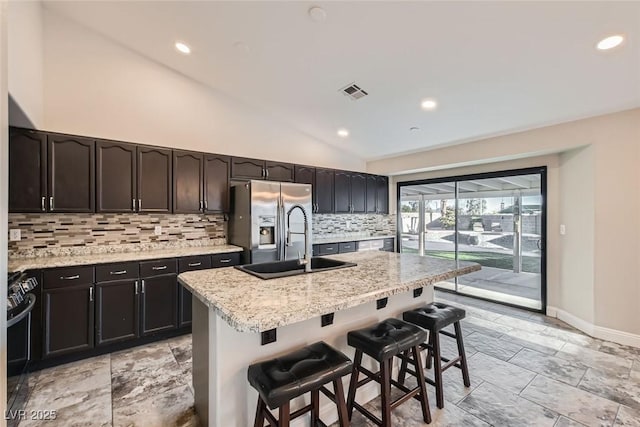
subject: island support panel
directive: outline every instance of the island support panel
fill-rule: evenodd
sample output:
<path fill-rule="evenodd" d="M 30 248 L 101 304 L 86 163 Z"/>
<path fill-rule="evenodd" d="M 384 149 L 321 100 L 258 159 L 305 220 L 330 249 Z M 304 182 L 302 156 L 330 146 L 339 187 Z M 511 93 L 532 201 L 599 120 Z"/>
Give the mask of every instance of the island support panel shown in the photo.
<path fill-rule="evenodd" d="M 261 346 L 261 334 L 257 332 L 238 332 L 194 295 L 193 300 L 193 380 L 196 411 L 203 425 L 219 427 L 245 427 L 253 424 L 258 394 L 247 382 L 247 369 L 250 364 L 282 355 L 317 341 L 323 340 L 353 359 L 355 350 L 348 346 L 346 336 L 349 331 L 365 327 L 390 317 L 400 318 L 403 312 L 433 301 L 433 286 L 428 286 L 420 296 L 414 297 L 413 290 L 389 297 L 388 305 L 382 309 L 376 309 L 376 301 L 371 302 L 335 313 L 334 324 L 322 327 L 320 316 L 308 320 L 277 328 L 277 342 Z M 358 390 L 357 401 L 363 405 L 380 394 L 379 385 L 373 382 Z M 320 416 L 327 425 L 337 421 L 335 405 L 327 399 L 321 398 Z M 295 410 L 309 403 L 309 395 L 291 401 L 291 411 Z M 307 415 L 292 421 L 292 427 L 307 426 L 310 420 Z M 366 356 L 365 367 L 371 370 L 376 369 L 376 364 Z M 349 375 L 343 378 L 344 387 L 348 387 Z M 398 369 L 398 364 L 394 362 L 394 369 Z"/>

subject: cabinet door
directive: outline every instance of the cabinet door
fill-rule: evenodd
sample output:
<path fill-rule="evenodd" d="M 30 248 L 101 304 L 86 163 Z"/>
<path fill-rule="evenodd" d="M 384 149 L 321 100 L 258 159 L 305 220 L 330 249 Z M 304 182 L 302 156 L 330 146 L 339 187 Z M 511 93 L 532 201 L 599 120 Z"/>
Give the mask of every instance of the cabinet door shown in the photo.
<path fill-rule="evenodd" d="M 95 142 L 89 139 L 59 135 L 50 135 L 48 137 L 48 190 L 50 206 L 49 207 L 52 212 L 95 212 Z"/>
<path fill-rule="evenodd" d="M 351 173 L 351 213 L 366 213 L 366 175 L 359 173 Z"/>
<path fill-rule="evenodd" d="M 377 203 L 377 194 L 378 188 L 377 177 L 374 175 L 366 175 L 366 213 L 376 213 L 378 208 Z"/>
<path fill-rule="evenodd" d="M 273 162 L 271 161 L 265 161 L 266 175 L 266 179 L 273 181 L 292 182 L 294 181 L 294 166 L 293 164 Z"/>
<path fill-rule="evenodd" d="M 263 160 L 243 158 L 234 157 L 232 158 L 231 179 L 265 179 L 265 163 Z"/>
<path fill-rule="evenodd" d="M 351 173 L 344 171 L 335 171 L 335 182 L 334 205 L 334 213 L 351 213 Z"/>
<path fill-rule="evenodd" d="M 96 345 L 103 345 L 125 340 L 137 338 L 139 335 L 139 320 L 138 315 L 139 311 L 138 294 L 138 280 L 124 280 L 120 281 L 100 283 L 95 285 L 96 293 Z"/>
<path fill-rule="evenodd" d="M 136 187 L 136 145 L 104 141 L 96 141 L 96 156 L 97 212 L 121 212 L 126 213 L 135 212 L 137 200 Z"/>
<path fill-rule="evenodd" d="M 43 290 L 44 344 L 43 357 L 50 357 L 68 353 L 91 349 L 94 345 L 94 314 L 93 285 L 87 285 L 71 286 L 47 290 Z"/>
<path fill-rule="evenodd" d="M 296 183 L 307 184 L 312 185 L 312 211 L 317 213 L 317 199 L 315 177 L 315 168 L 306 166 L 295 165 L 295 171 L 294 175 Z"/>
<path fill-rule="evenodd" d="M 384 176 L 377 176 L 377 209 L 378 213 L 385 214 L 389 214 L 389 186 L 388 177 Z"/>
<path fill-rule="evenodd" d="M 316 198 L 316 213 L 334 213 L 334 171 L 329 169 L 324 169 L 316 168 L 315 183 L 314 191 Z"/>
<path fill-rule="evenodd" d="M 182 328 L 191 325 L 192 321 L 192 293 L 182 285 L 178 284 L 179 292 L 178 327 Z M 179 264 L 179 272 L 195 271 L 204 269 L 208 269 L 212 267 L 211 256 L 207 255 L 202 255 L 198 256 L 195 256 L 180 258 L 178 262 Z"/>
<path fill-rule="evenodd" d="M 198 213 L 204 211 L 203 182 L 203 155 L 199 153 L 173 150 L 173 213 Z"/>
<path fill-rule="evenodd" d="M 11 128 L 10 132 L 9 151 L 9 212 L 41 212 L 46 211 L 47 203 L 47 188 L 46 135 L 35 131 Z"/>
<path fill-rule="evenodd" d="M 172 206 L 172 185 L 171 150 L 162 149 L 150 147 L 138 147 L 138 160 L 137 164 L 138 182 L 138 210 L 141 212 L 153 212 L 170 213 Z"/>
<path fill-rule="evenodd" d="M 178 292 L 177 276 L 174 274 L 143 279 L 141 283 L 141 302 L 142 336 L 177 328 L 177 298 Z"/>
<path fill-rule="evenodd" d="M 229 198 L 230 158 L 226 156 L 214 155 L 205 155 L 204 160 L 204 192 L 205 196 L 204 203 L 205 212 L 229 212 L 230 203 Z"/>

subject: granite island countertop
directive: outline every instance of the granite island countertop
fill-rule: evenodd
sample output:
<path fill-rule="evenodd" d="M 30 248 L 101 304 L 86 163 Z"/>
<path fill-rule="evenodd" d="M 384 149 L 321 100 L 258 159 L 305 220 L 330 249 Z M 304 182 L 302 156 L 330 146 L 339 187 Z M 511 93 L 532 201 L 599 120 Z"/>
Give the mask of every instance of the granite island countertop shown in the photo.
<path fill-rule="evenodd" d="M 237 252 L 244 250 L 240 247 L 231 245 L 212 245 L 208 246 L 199 246 L 168 248 L 133 251 L 112 252 L 104 253 L 91 253 L 83 255 L 45 256 L 35 257 L 9 258 L 8 263 L 8 272 L 19 272 L 29 270 L 74 266 L 100 264 L 122 262 L 139 261 L 168 258 L 174 258 L 199 255 L 218 254 Z"/>
<path fill-rule="evenodd" d="M 195 296 L 239 332 L 260 332 L 310 319 L 325 314 L 349 308 L 469 273 L 480 270 L 480 264 L 468 262 L 459 262 L 409 254 L 372 251 L 334 255 L 327 257 L 357 263 L 354 267 L 267 280 L 263 280 L 231 267 L 183 273 L 178 276 L 179 282 L 192 291 Z"/>

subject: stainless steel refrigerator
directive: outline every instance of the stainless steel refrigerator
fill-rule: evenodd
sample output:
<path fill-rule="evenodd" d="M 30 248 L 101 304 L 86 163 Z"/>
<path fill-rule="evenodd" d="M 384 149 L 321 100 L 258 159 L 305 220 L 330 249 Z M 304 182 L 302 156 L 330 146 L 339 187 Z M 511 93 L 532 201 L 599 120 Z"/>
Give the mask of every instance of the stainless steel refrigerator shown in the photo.
<path fill-rule="evenodd" d="M 312 204 L 312 185 L 304 184 L 252 180 L 233 186 L 231 190 L 232 211 L 229 223 L 229 243 L 244 248 L 244 263 L 257 263 L 293 259 L 305 256 L 305 215 L 308 226 L 307 246 L 309 257 L 311 256 Z M 304 215 L 301 209 L 293 207 L 298 205 L 304 209 Z"/>

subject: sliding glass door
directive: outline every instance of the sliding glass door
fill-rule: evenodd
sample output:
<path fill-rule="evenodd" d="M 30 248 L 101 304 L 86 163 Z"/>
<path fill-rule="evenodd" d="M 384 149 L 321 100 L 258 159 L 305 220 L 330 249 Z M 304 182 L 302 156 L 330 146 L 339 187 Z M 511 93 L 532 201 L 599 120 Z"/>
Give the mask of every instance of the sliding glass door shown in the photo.
<path fill-rule="evenodd" d="M 477 262 L 482 266 L 481 271 L 466 275 L 451 281 L 439 283 L 437 287 L 459 293 L 537 310 L 545 309 L 545 280 L 544 261 L 546 168 L 532 169 L 431 180 L 399 184 L 399 201 L 400 251 L 447 259 Z"/>

